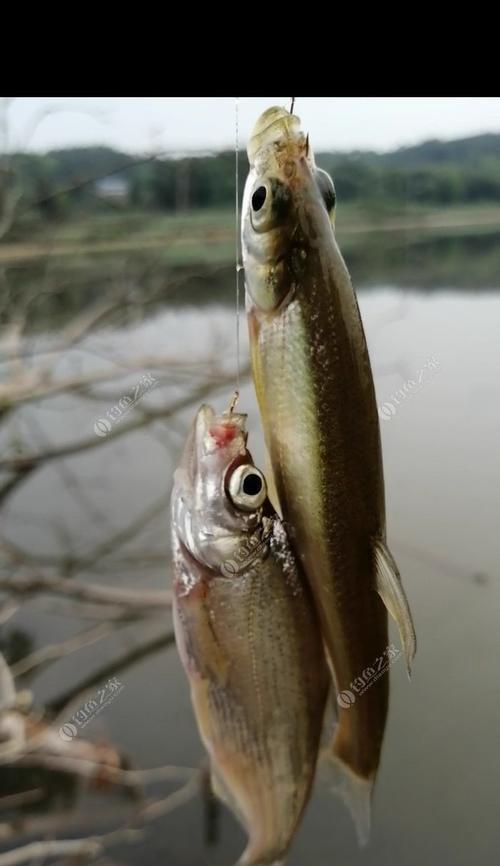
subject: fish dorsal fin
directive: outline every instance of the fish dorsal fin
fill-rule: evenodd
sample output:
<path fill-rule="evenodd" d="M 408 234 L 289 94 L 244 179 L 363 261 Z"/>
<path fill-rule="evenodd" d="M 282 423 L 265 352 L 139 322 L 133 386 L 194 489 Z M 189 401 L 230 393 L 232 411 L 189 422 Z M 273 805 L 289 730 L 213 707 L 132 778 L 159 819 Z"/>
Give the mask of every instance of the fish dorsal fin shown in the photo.
<path fill-rule="evenodd" d="M 411 677 L 411 664 L 416 652 L 416 635 L 408 602 L 397 566 L 390 552 L 384 542 L 377 540 L 374 550 L 376 570 L 376 589 L 383 601 L 388 611 L 396 623 L 398 627 L 405 654 L 408 676 Z"/>

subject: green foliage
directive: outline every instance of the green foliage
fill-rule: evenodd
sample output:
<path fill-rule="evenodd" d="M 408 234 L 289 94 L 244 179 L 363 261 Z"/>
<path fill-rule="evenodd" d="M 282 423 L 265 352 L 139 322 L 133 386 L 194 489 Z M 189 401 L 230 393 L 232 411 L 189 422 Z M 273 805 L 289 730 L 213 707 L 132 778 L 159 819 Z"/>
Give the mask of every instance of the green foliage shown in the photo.
<path fill-rule="evenodd" d="M 94 213 L 118 206 L 100 194 L 95 181 L 108 175 L 117 176 L 128 183 L 128 193 L 121 207 L 155 211 L 176 212 L 195 209 L 232 207 L 234 202 L 234 152 L 225 152 L 208 156 L 175 159 L 153 158 L 134 158 L 106 147 L 84 147 L 55 151 L 44 155 L 14 154 L 11 160 L 11 175 L 22 192 L 22 206 L 25 214 L 29 211 L 46 221 L 56 221 L 73 214 Z M 450 204 L 500 201 L 500 135 L 489 134 L 450 142 L 434 141 L 384 154 L 365 152 L 318 154 L 317 163 L 333 175 L 339 201 L 362 202 L 370 210 L 379 211 L 395 204 Z M 244 152 L 240 154 L 240 195 L 248 170 L 247 157 Z"/>

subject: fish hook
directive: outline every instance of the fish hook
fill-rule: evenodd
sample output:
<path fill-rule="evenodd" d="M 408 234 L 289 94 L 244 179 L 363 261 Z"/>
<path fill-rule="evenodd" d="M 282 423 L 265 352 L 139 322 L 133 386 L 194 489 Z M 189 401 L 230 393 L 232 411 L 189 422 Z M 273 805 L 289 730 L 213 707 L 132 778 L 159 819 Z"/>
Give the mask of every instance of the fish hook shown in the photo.
<path fill-rule="evenodd" d="M 228 411 L 230 415 L 233 414 L 235 408 L 238 402 L 239 398 L 239 391 L 235 390 L 232 397 L 230 402 Z"/>

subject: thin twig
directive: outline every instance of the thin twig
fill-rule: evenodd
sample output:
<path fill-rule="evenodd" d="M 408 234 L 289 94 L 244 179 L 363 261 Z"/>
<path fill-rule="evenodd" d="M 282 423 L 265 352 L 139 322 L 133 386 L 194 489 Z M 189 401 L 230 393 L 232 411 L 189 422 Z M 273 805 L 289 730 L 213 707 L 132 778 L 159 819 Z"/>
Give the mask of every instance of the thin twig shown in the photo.
<path fill-rule="evenodd" d="M 0 460 L 0 468 L 18 472 L 58 459 L 72 455 L 81 453 L 114 441 L 120 437 L 149 425 L 159 420 L 163 420 L 192 405 L 212 393 L 232 383 L 234 376 L 228 374 L 220 375 L 219 381 L 215 383 L 211 380 L 196 388 L 189 394 L 168 407 L 159 409 L 145 409 L 141 407 L 141 416 L 125 425 L 119 424 L 113 428 L 105 438 L 101 438 L 95 435 L 90 439 L 81 440 L 64 446 L 58 446 L 41 453 L 26 456 L 10 457 Z"/>
<path fill-rule="evenodd" d="M 4 854 L 0 854 L 0 866 L 17 866 L 36 857 L 81 856 L 95 857 L 102 853 L 107 847 L 125 841 L 134 841 L 143 837 L 140 830 L 131 826 L 124 826 L 104 834 L 91 836 L 82 839 L 62 840 L 49 840 L 29 843 Z M 195 796 L 199 787 L 199 774 L 195 771 L 192 776 L 183 787 L 164 798 L 141 808 L 136 815 L 136 821 L 143 823 L 161 817 L 177 808 Z"/>
<path fill-rule="evenodd" d="M 56 644 L 50 644 L 43 646 L 11 665 L 11 672 L 14 677 L 24 675 L 28 672 L 50 661 L 55 661 L 72 653 L 82 648 L 93 644 L 112 633 L 112 628 L 107 624 L 102 623 L 86 630 L 66 640 Z"/>
<path fill-rule="evenodd" d="M 48 702 L 47 709 L 56 714 L 59 721 L 69 705 L 73 703 L 77 697 L 86 693 L 92 688 L 101 684 L 117 673 L 134 665 L 146 658 L 151 654 L 166 649 L 175 643 L 174 633 L 170 632 L 155 637 L 148 642 L 133 649 L 119 658 L 105 665 L 89 676 L 82 682 Z"/>
<path fill-rule="evenodd" d="M 43 795 L 42 789 L 38 788 L 21 792 L 2 797 L 0 799 L 0 811 L 17 808 L 26 804 L 37 802 Z"/>
<path fill-rule="evenodd" d="M 67 597 L 76 600 L 129 607 L 137 610 L 155 608 L 170 608 L 172 599 L 171 592 L 167 590 L 150 590 L 120 589 L 108 586 L 100 586 L 96 584 L 87 584 L 73 580 L 66 581 L 59 578 L 36 576 L 23 579 L 18 578 L 0 577 L 0 590 L 19 596 L 28 596 L 40 593 L 49 593 Z"/>

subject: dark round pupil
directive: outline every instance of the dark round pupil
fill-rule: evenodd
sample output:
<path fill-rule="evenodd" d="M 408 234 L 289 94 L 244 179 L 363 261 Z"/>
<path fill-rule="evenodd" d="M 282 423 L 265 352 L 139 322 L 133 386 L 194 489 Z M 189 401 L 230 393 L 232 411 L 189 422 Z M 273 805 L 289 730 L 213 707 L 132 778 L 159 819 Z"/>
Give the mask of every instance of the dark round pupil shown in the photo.
<path fill-rule="evenodd" d="M 331 189 L 327 189 L 324 195 L 324 200 L 328 213 L 334 208 L 336 200 L 335 192 Z"/>
<path fill-rule="evenodd" d="M 333 189 L 327 189 L 325 196 L 325 202 L 328 213 L 335 207 L 335 194 Z"/>
<path fill-rule="evenodd" d="M 266 190 L 264 186 L 261 186 L 256 189 L 252 196 L 252 207 L 255 212 L 261 209 L 265 201 L 266 197 Z"/>
<path fill-rule="evenodd" d="M 256 474 L 249 474 L 244 478 L 243 485 L 243 492 L 246 494 L 251 496 L 256 495 L 262 490 L 262 481 L 260 477 Z"/>

